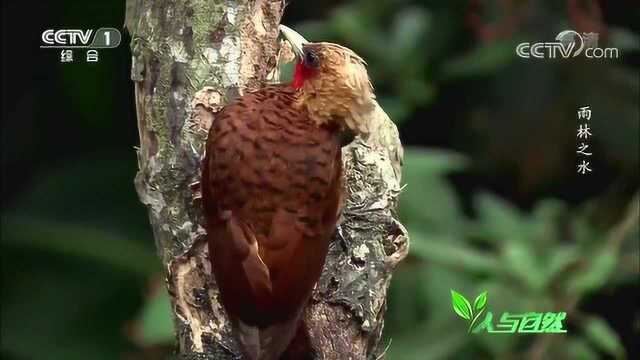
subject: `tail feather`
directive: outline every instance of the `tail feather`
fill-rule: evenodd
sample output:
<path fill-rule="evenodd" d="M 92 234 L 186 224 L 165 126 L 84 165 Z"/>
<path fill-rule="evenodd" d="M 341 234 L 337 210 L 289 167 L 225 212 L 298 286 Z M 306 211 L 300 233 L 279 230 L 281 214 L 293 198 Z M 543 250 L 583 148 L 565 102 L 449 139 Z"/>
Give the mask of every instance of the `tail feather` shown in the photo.
<path fill-rule="evenodd" d="M 260 328 L 246 324 L 241 321 L 236 321 L 233 326 L 236 338 L 239 343 L 244 356 L 249 360 L 278 360 L 288 347 L 295 335 L 298 327 L 299 315 L 290 320 L 272 325 L 265 328 Z"/>
<path fill-rule="evenodd" d="M 235 335 L 237 340 L 240 344 L 240 347 L 245 357 L 250 360 L 255 360 L 259 359 L 260 351 L 260 330 L 256 327 L 247 325 L 241 321 L 236 321 L 233 325 Z"/>

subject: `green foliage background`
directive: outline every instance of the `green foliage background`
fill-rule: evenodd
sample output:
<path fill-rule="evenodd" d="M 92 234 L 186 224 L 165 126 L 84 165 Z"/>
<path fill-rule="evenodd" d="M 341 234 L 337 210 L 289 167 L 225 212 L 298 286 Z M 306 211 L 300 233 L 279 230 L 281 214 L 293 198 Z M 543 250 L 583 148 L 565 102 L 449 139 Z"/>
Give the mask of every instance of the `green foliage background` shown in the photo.
<path fill-rule="evenodd" d="M 639 120 L 640 10 L 632 1 L 488 1 L 333 0 L 324 2 L 290 2 L 284 22 L 301 31 L 308 39 L 340 42 L 352 48 L 367 60 L 380 101 L 398 125 L 407 148 L 399 213 L 413 240 L 409 257 L 399 268 L 390 289 L 385 335 L 388 359 L 562 359 L 637 358 L 640 315 L 637 305 L 638 287 Z M 3 49 L 22 55 L 3 59 L 3 156 L 1 357 L 8 359 L 159 359 L 170 353 L 174 337 L 167 296 L 144 208 L 138 203 L 132 181 L 137 166 L 133 148 L 137 143 L 126 42 L 120 49 L 104 52 L 99 66 L 59 63 L 57 53 L 35 50 L 41 30 L 62 25 L 74 28 L 120 27 L 124 17 L 123 0 L 94 3 L 67 0 L 58 5 L 3 1 Z M 494 336 L 467 334 L 467 324 L 452 311 L 450 288 L 470 296 L 488 290 L 487 309 L 493 312 L 568 311 L 568 335 Z M 622 57 L 614 60 L 524 60 L 514 55 L 517 42 L 550 41 L 563 29 L 601 32 L 600 46 L 619 47 Z M 576 108 L 591 105 L 594 137 L 590 140 L 594 172 L 587 176 L 576 175 Z M 18 42 L 5 35 L 18 20 L 31 42 Z M 25 20 L 14 16 L 27 11 L 35 15 Z"/>

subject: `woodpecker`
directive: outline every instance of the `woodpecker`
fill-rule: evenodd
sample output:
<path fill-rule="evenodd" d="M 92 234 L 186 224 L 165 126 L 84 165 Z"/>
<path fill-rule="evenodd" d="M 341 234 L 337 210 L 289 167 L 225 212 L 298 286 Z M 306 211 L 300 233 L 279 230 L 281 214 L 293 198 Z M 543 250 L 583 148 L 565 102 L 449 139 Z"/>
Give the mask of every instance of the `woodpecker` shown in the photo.
<path fill-rule="evenodd" d="M 289 28 L 281 25 L 280 32 L 290 42 L 297 59 L 292 84 L 269 85 L 243 95 L 226 106 L 217 114 L 208 134 L 202 170 L 202 193 L 210 258 L 214 275 L 220 291 L 221 302 L 230 320 L 234 335 L 245 357 L 251 360 L 277 360 L 287 348 L 301 323 L 302 313 L 321 274 L 329 244 L 338 224 L 344 195 L 341 150 L 345 139 L 358 135 L 365 137 L 371 132 L 367 116 L 378 106 L 366 68 L 366 62 L 353 51 L 341 45 L 325 42 L 311 43 Z"/>

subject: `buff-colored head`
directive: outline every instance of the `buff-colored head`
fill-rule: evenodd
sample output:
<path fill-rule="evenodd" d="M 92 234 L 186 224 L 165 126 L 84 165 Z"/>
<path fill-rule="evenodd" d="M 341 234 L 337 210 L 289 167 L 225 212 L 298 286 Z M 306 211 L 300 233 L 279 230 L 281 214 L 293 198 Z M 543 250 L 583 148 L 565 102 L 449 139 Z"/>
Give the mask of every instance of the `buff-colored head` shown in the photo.
<path fill-rule="evenodd" d="M 292 49 L 298 58 L 296 65 L 292 86 L 301 90 L 300 104 L 309 112 L 310 117 L 320 124 L 336 122 L 341 126 L 363 135 L 369 133 L 368 115 L 374 107 L 375 97 L 367 71 L 365 61 L 350 49 L 336 44 L 324 42 L 312 43 L 308 42 L 296 32 L 285 26 L 281 25 L 280 31 L 292 45 Z"/>

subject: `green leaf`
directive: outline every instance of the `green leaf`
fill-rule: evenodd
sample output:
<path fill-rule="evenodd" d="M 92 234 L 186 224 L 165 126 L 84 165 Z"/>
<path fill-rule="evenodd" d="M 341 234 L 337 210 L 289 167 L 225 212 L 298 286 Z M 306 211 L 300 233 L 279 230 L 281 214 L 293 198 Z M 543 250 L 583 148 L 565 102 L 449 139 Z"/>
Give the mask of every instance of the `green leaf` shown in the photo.
<path fill-rule="evenodd" d="M 452 306 L 455 312 L 464 319 L 471 320 L 473 313 L 471 306 L 468 300 L 462 295 L 455 291 L 456 290 L 451 289 L 451 294 Z"/>
<path fill-rule="evenodd" d="M 441 150 L 430 148 L 410 147 L 406 147 L 404 155 L 405 159 L 405 164 L 411 164 L 412 167 L 406 166 L 407 171 L 415 171 L 421 173 L 428 173 L 438 175 L 444 174 L 465 169 L 469 163 L 469 159 L 465 156 L 455 152 Z"/>
<path fill-rule="evenodd" d="M 385 358 L 393 359 L 412 360 L 423 360 L 428 359 L 433 360 L 446 359 L 450 359 L 463 348 L 467 339 L 464 335 L 453 330 L 448 333 L 442 334 L 434 334 L 434 337 L 425 342 L 425 338 L 407 341 L 402 338 L 398 341 L 392 342 L 388 354 Z"/>
<path fill-rule="evenodd" d="M 430 305 L 425 297 L 423 286 L 426 281 L 424 278 L 424 266 L 418 262 L 405 266 L 399 267 L 395 273 L 394 280 L 391 284 L 389 290 L 388 299 L 391 305 L 389 307 L 385 324 L 385 329 L 392 331 L 401 331 L 408 328 L 413 328 L 422 320 L 424 312 Z M 445 293 L 448 288 L 452 286 L 459 287 L 457 284 L 449 284 L 441 294 Z M 449 307 L 448 299 L 447 300 L 443 308 Z"/>
<path fill-rule="evenodd" d="M 145 306 L 138 323 L 140 327 L 141 336 L 140 340 L 144 346 L 162 344 L 168 344 L 174 342 L 174 326 L 171 314 L 171 309 L 170 300 L 167 292 L 163 290 L 156 293 Z"/>
<path fill-rule="evenodd" d="M 545 199 L 538 202 L 528 219 L 531 224 L 532 238 L 535 238 L 535 248 L 543 252 L 557 246 L 563 236 L 561 231 L 562 227 L 560 225 L 563 221 L 563 216 L 567 214 L 567 209 L 566 204 L 559 200 L 555 199 Z"/>
<path fill-rule="evenodd" d="M 14 225 L 2 221 L 2 305 L 0 309 L 2 342 L 0 359 L 102 360 L 121 359 L 123 354 L 131 349 L 123 331 L 142 302 L 141 293 L 147 278 L 123 271 L 116 271 L 111 267 L 58 253 L 51 253 L 28 246 L 17 246 L 12 238 Z M 30 241 L 26 237 L 18 240 Z M 4 241 L 13 242 L 8 245 Z M 50 239 L 44 238 L 43 243 Z"/>
<path fill-rule="evenodd" d="M 613 356 L 618 359 L 624 358 L 624 349 L 620 341 L 618 334 L 610 327 L 606 321 L 598 317 L 591 317 L 584 323 L 583 328 L 586 338 L 595 346 L 608 354 Z"/>
<path fill-rule="evenodd" d="M 481 273 L 496 274 L 502 269 L 501 265 L 496 257 L 489 252 L 476 250 L 469 246 L 462 244 L 451 237 L 428 233 L 420 230 L 419 228 L 409 227 L 409 232 L 412 236 L 411 253 L 418 258 L 435 263 L 444 265 L 451 269 L 476 273 Z"/>
<path fill-rule="evenodd" d="M 580 260 L 580 248 L 573 244 L 562 244 L 553 247 L 553 252 L 547 256 L 544 268 L 545 278 L 545 282 L 544 286 L 546 286 L 560 276 L 564 276 L 570 266 L 579 262 Z"/>
<path fill-rule="evenodd" d="M 594 252 L 589 257 L 589 264 L 586 270 L 578 272 L 574 278 L 569 280 L 569 291 L 575 294 L 581 295 L 592 291 L 604 286 L 614 270 L 615 270 L 617 263 L 617 255 L 615 251 L 606 246 L 600 251 Z"/>
<path fill-rule="evenodd" d="M 482 311 L 486 305 L 487 301 L 487 291 L 485 291 L 478 295 L 474 301 L 474 303 L 473 308 L 475 313 Z"/>
<path fill-rule="evenodd" d="M 430 322 L 393 337 L 386 358 L 391 359 L 414 360 L 442 360 L 455 358 L 456 353 L 459 353 L 468 341 L 469 337 L 458 331 L 454 331 L 456 328 L 447 323 L 439 326 L 435 326 Z"/>
<path fill-rule="evenodd" d="M 389 116 L 394 123 L 398 125 L 408 118 L 411 110 L 410 105 L 405 103 L 400 97 L 394 96 L 386 96 L 382 95 L 377 97 L 380 104 L 385 111 Z"/>
<path fill-rule="evenodd" d="M 419 7 L 408 7 L 400 10 L 393 22 L 391 31 L 393 41 L 390 45 L 394 51 L 392 55 L 402 58 L 408 56 L 413 50 L 420 49 L 422 45 L 421 40 L 424 36 L 430 24 L 430 17 L 425 8 Z"/>
<path fill-rule="evenodd" d="M 437 230 L 451 234 L 461 230 L 460 224 L 463 219 L 463 214 L 455 190 L 443 175 L 451 172 L 463 169 L 468 162 L 466 158 L 458 154 L 452 152 L 423 148 L 407 147 L 404 155 L 405 165 L 403 169 L 403 181 L 407 184 L 400 197 L 400 212 L 402 220 L 409 226 L 413 225 L 432 230 Z"/>
<path fill-rule="evenodd" d="M 507 201 L 499 197 L 489 193 L 480 193 L 474 200 L 474 206 L 479 216 L 482 228 L 492 237 L 489 241 L 496 243 L 525 242 L 527 237 L 528 229 L 528 225 L 524 216 L 518 209 Z"/>
<path fill-rule="evenodd" d="M 380 32 L 377 28 L 371 26 L 371 19 L 359 15 L 359 11 L 355 6 L 351 5 L 342 6 L 335 9 L 329 23 L 324 25 L 334 30 L 332 35 L 343 38 L 347 38 L 350 48 L 360 50 L 358 54 L 375 53 L 378 47 L 382 48 L 380 42 L 384 43 L 384 40 L 380 41 L 372 41 L 377 38 Z"/>
<path fill-rule="evenodd" d="M 441 72 L 444 79 L 450 79 L 482 75 L 488 75 L 505 66 L 515 58 L 515 41 L 497 41 L 492 44 L 478 47 L 467 53 L 444 64 Z"/>
<path fill-rule="evenodd" d="M 50 169 L 37 172 L 23 193 L 16 198 L 15 206 L 8 210 L 7 215 L 32 219 L 41 219 L 90 228 L 104 229 L 109 233 L 125 234 L 133 242 L 147 246 L 146 253 L 153 255 L 154 249 L 146 208 L 141 206 L 132 182 L 137 170 L 134 152 L 127 149 L 123 151 L 93 152 L 88 156 L 72 159 Z M 92 242 L 87 240 L 87 247 Z M 109 246 L 108 241 L 105 246 Z"/>
<path fill-rule="evenodd" d="M 414 79 L 408 79 L 399 84 L 398 87 L 399 94 L 403 100 L 411 105 L 425 105 L 431 103 L 435 99 L 436 93 L 436 89 L 432 84 L 419 79 L 412 78 Z"/>
<path fill-rule="evenodd" d="M 617 27 L 612 27 L 608 29 L 609 37 L 609 41 L 612 47 L 614 47 L 626 52 L 636 51 L 640 50 L 640 37 L 635 33 L 626 29 Z"/>
<path fill-rule="evenodd" d="M 49 253 L 55 253 L 72 258 L 91 261 L 96 264 L 102 264 L 112 269 L 130 272 L 131 274 L 144 277 L 157 272 L 161 269 L 159 262 L 152 249 L 141 244 L 128 237 L 84 225 L 38 219 L 20 216 L 3 217 L 4 235 L 9 246 L 39 250 Z"/>
<path fill-rule="evenodd" d="M 502 249 L 502 253 L 505 265 L 510 275 L 514 276 L 530 290 L 536 292 L 541 291 L 546 283 L 547 277 L 543 267 L 539 264 L 539 260 L 531 248 L 533 244 L 521 242 L 510 242 Z"/>
<path fill-rule="evenodd" d="M 568 358 L 574 359 L 589 360 L 595 360 L 599 359 L 599 355 L 597 351 L 587 342 L 584 339 L 576 337 L 572 337 L 568 339 L 565 345 L 559 344 L 567 354 Z"/>

